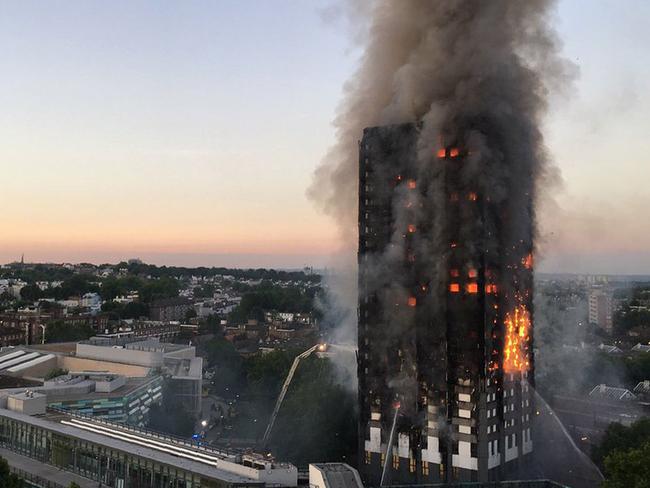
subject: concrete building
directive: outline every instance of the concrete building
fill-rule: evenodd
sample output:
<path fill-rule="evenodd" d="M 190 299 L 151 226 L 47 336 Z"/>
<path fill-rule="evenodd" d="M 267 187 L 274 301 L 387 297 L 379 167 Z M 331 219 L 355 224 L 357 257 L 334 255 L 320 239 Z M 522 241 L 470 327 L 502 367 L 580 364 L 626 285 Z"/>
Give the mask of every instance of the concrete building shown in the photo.
<path fill-rule="evenodd" d="M 168 376 L 173 385 L 171 389 L 174 393 L 176 400 L 191 412 L 198 413 L 201 409 L 202 377 L 203 361 L 201 357 L 197 357 L 195 348 L 189 345 L 169 344 L 161 343 L 157 339 L 135 340 L 128 338 L 112 339 L 98 338 L 78 343 L 76 349 L 76 357 L 97 361 L 101 364 L 114 363 L 144 368 L 148 371 L 160 370 L 163 375 Z"/>
<path fill-rule="evenodd" d="M 309 488 L 363 488 L 363 484 L 357 470 L 344 463 L 320 463 L 309 465 Z"/>
<path fill-rule="evenodd" d="M 606 289 L 602 287 L 591 287 L 589 294 L 589 315 L 588 319 L 590 324 L 597 326 L 609 334 L 611 334 L 613 327 L 613 305 L 612 294 Z"/>
<path fill-rule="evenodd" d="M 95 374 L 96 378 L 84 380 L 96 382 L 103 375 L 107 377 L 113 375 L 125 377 L 125 383 L 120 390 L 98 392 L 94 389 L 86 391 L 75 390 L 79 395 L 70 398 L 71 402 L 62 406 L 74 409 L 93 409 L 114 419 L 139 423 L 146 412 L 132 412 L 134 399 L 150 394 L 150 389 L 157 387 L 147 383 L 154 377 L 162 376 L 170 382 L 175 401 L 180 403 L 193 414 L 198 414 L 201 410 L 202 377 L 203 359 L 197 356 L 194 346 L 161 343 L 157 339 L 139 340 L 128 338 L 111 339 L 107 338 L 94 338 L 70 346 L 67 350 L 61 345 L 46 345 L 39 348 L 16 348 L 0 352 L 0 374 L 32 379 L 42 379 L 51 371 L 56 368 L 76 373 L 76 377 Z"/>
<path fill-rule="evenodd" d="M 35 406 L 23 404 L 11 409 L 0 409 L 0 446 L 31 460 L 36 464 L 44 463 L 95 481 L 103 486 L 115 488 L 166 488 L 172 486 L 179 488 L 297 487 L 297 468 L 291 464 L 275 462 L 272 458 L 259 454 L 216 450 L 187 441 L 108 422 L 51 411 L 43 411 Z M 37 412 L 36 416 L 26 415 L 25 410 Z"/>
<path fill-rule="evenodd" d="M 180 297 L 176 298 L 161 299 L 153 301 L 150 306 L 150 319 L 156 321 L 180 321 L 184 319 L 187 311 L 191 309 L 191 303 L 185 298 Z"/>
<path fill-rule="evenodd" d="M 386 484 L 426 484 L 445 482 L 498 480 L 527 463 L 533 448 L 531 421 L 534 413 L 533 398 L 529 384 L 534 382 L 532 335 L 532 234 L 530 181 L 524 177 L 509 189 L 508 200 L 495 196 L 503 189 L 493 188 L 481 179 L 469 179 L 464 171 L 468 165 L 490 165 L 490 161 L 473 162 L 462 140 L 449 145 L 433 140 L 426 164 L 421 161 L 420 126 L 415 124 L 367 128 L 359 145 L 359 245 L 358 360 L 360 423 L 360 471 L 365 482 L 376 487 L 384 477 Z"/>

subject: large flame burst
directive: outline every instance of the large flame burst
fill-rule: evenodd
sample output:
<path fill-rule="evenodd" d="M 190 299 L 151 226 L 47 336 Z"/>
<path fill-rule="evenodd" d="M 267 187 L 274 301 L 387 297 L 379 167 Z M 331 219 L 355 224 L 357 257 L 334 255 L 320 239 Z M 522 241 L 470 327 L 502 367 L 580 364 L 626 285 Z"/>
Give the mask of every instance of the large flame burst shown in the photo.
<path fill-rule="evenodd" d="M 506 333 L 503 363 L 503 370 L 508 373 L 527 371 L 529 367 L 529 351 L 530 329 L 531 323 L 530 314 L 524 305 L 519 305 L 511 312 L 506 314 L 505 321 Z"/>

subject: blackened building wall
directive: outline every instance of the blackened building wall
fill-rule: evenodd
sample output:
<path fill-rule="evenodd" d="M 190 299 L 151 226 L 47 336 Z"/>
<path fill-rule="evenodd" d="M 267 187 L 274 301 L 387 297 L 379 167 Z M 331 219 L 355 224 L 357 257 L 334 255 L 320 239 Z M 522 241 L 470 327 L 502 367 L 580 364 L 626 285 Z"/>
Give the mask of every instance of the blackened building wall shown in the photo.
<path fill-rule="evenodd" d="M 520 468 L 532 450 L 531 416 L 533 409 L 530 385 L 533 380 L 532 333 L 532 224 L 504 225 L 531 210 L 520 212 L 506 201 L 492 204 L 491 189 L 465 169 L 479 159 L 460 139 L 449 146 L 440 141 L 421 141 L 420 125 L 414 124 L 367 128 L 360 143 L 359 186 L 359 240 L 358 373 L 359 379 L 361 472 L 367 484 L 378 486 L 385 468 L 385 483 L 427 483 L 439 481 L 499 480 Z M 531 206 L 529 195 L 513 199 Z"/>

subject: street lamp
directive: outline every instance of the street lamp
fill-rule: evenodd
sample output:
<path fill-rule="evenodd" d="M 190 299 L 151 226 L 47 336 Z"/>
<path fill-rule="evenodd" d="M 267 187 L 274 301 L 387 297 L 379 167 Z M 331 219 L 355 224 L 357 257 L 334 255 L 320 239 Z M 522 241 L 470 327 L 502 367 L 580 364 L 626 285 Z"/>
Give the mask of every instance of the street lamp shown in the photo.
<path fill-rule="evenodd" d="M 201 423 L 202 427 L 205 428 L 207 427 L 208 423 L 208 421 L 206 420 L 202 420 Z"/>

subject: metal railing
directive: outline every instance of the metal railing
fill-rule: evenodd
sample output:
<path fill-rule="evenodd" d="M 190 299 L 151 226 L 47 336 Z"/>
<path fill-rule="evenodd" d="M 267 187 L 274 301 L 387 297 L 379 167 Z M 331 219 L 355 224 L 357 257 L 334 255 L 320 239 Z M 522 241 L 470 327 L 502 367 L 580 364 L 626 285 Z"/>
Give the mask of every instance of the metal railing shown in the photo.
<path fill-rule="evenodd" d="M 25 471 L 14 467 L 10 467 L 11 472 L 26 482 L 27 487 L 40 488 L 68 488 L 65 486 L 60 484 Z"/>
<path fill-rule="evenodd" d="M 225 460 L 233 460 L 237 461 L 241 458 L 242 452 L 230 449 L 219 449 L 203 444 L 201 446 L 189 439 L 149 429 L 145 427 L 136 427 L 123 423 L 112 422 L 94 416 L 68 410 L 62 408 L 47 406 L 49 410 L 71 417 L 93 422 L 94 423 L 123 431 L 150 437 L 150 438 L 168 442 L 181 447 L 186 447 L 196 451 L 214 455 Z"/>

